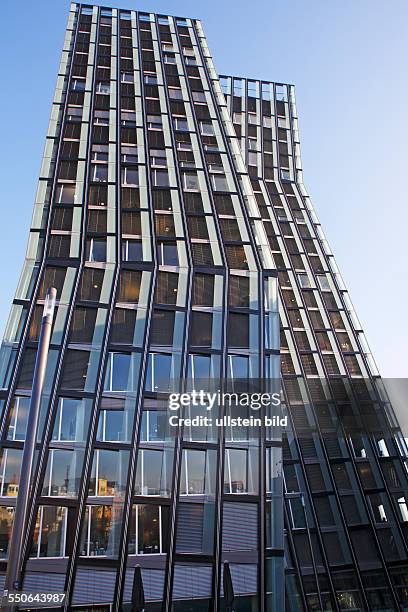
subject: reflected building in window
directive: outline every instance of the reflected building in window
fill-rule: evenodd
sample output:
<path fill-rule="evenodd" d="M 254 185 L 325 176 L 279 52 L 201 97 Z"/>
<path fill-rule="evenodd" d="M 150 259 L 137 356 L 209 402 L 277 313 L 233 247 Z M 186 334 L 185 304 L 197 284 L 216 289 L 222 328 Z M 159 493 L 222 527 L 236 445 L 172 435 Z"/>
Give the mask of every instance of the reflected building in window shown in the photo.
<path fill-rule="evenodd" d="M 147 611 L 225 610 L 224 565 L 228 560 L 236 610 L 393 610 L 407 603 L 407 477 L 404 443 L 378 389 L 380 381 L 360 327 L 303 184 L 294 88 L 288 85 L 217 76 L 200 21 L 72 3 L 70 11 L 35 204 L 28 251 L 2 345 L 0 367 L 0 579 L 5 574 L 45 291 L 55 285 L 58 295 L 40 415 L 38 453 L 23 567 L 24 589 L 66 591 L 66 609 L 122 610 L 130 606 L 136 564 L 141 566 Z M 169 426 L 168 393 L 229 383 L 237 390 L 242 379 L 281 382 L 289 426 L 283 437 L 271 427 Z M 371 413 L 389 415 L 386 425 L 373 433 L 356 429 L 350 435 L 340 417 L 353 416 L 353 404 L 343 386 L 361 390 L 372 382 Z M 228 408 L 220 407 L 213 416 L 229 416 Z M 185 416 L 197 415 L 192 405 Z"/>

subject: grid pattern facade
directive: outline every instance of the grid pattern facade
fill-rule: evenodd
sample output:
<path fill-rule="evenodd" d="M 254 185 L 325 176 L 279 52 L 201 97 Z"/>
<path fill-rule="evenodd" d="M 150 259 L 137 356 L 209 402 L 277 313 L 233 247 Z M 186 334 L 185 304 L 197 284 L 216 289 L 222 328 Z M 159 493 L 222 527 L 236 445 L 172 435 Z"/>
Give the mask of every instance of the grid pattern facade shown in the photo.
<path fill-rule="evenodd" d="M 199 21 L 73 4 L 70 14 L 37 195 L 27 257 L 3 345 L 1 448 L 2 571 L 6 566 L 8 538 L 12 522 L 44 295 L 48 285 L 57 287 L 58 305 L 52 334 L 41 412 L 31 514 L 25 544 L 24 589 L 66 590 L 66 608 L 112 605 L 115 610 L 130 602 L 135 564 L 141 564 L 147 609 L 215 610 L 223 599 L 222 563 L 228 559 L 237 601 L 261 609 L 273 600 L 283 602 L 283 556 L 281 439 L 269 439 L 266 432 L 177 428 L 176 432 L 168 426 L 167 397 L 178 381 L 259 378 L 279 370 L 279 335 L 276 270 L 258 207 Z M 273 510 L 277 535 L 273 543 L 267 533 Z"/>
<path fill-rule="evenodd" d="M 297 113 L 293 86 L 222 76 L 220 80 L 237 137 L 243 153 L 278 272 L 281 334 L 281 368 L 284 393 L 291 423 L 284 446 L 286 606 L 288 610 L 381 610 L 408 609 L 407 526 L 407 448 L 358 320 L 330 249 L 303 183 Z"/>

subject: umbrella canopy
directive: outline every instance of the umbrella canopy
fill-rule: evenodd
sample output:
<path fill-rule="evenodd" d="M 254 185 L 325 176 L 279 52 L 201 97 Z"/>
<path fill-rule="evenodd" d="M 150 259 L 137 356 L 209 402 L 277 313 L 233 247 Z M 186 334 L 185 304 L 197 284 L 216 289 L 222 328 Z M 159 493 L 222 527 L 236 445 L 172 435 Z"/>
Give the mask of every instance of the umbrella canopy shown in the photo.
<path fill-rule="evenodd" d="M 224 597 L 226 609 L 227 612 L 232 612 L 233 610 L 234 596 L 234 592 L 231 574 L 229 562 L 225 561 L 224 563 L 223 582 Z"/>
<path fill-rule="evenodd" d="M 131 612 L 143 612 L 145 605 L 145 600 L 143 582 L 141 569 L 141 565 L 136 565 L 134 575 L 132 591 L 132 595 Z"/>

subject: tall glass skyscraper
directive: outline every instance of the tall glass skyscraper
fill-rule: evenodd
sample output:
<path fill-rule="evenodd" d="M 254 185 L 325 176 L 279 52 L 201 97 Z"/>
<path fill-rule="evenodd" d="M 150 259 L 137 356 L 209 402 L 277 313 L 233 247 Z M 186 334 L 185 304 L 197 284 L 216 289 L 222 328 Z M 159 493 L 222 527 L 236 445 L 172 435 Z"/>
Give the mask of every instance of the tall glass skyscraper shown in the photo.
<path fill-rule="evenodd" d="M 17 290 L 0 355 L 0 580 L 4 578 L 18 486 L 39 332 L 46 288 L 57 288 L 57 304 L 42 400 L 36 459 L 24 553 L 23 590 L 66 593 L 65 610 L 130 610 L 136 565 L 141 567 L 146 611 L 226 611 L 232 585 L 234 611 L 361 610 L 408 610 L 408 510 L 407 449 L 333 257 L 303 185 L 294 88 L 288 85 L 217 75 L 200 21 L 75 3 L 71 7 L 51 115 L 24 269 Z M 227 417 L 223 426 L 169 425 L 169 392 L 238 385 L 247 379 L 272 388 L 282 382 L 283 413 L 289 417 L 285 432 L 269 427 L 234 427 L 228 423 L 229 409 L 220 405 L 216 416 Z M 195 417 L 192 405 L 184 416 Z"/>

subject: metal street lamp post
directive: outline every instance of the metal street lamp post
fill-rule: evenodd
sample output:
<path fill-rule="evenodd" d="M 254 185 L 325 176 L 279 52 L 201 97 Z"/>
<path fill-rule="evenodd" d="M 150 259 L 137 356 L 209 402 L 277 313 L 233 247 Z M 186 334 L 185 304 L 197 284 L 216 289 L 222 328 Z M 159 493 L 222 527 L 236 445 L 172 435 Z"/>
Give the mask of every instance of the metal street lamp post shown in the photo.
<path fill-rule="evenodd" d="M 45 376 L 57 290 L 52 287 L 47 290 L 35 365 L 31 398 L 21 468 L 21 472 L 11 536 L 9 544 L 7 570 L 3 596 L 7 596 L 9 591 L 21 590 L 21 568 L 23 547 L 26 530 L 30 498 L 31 479 L 35 453 L 41 398 Z M 11 609 L 9 605 L 3 609 Z"/>

